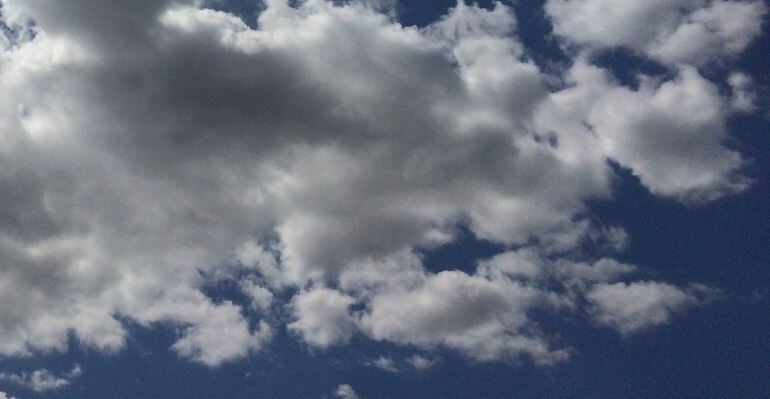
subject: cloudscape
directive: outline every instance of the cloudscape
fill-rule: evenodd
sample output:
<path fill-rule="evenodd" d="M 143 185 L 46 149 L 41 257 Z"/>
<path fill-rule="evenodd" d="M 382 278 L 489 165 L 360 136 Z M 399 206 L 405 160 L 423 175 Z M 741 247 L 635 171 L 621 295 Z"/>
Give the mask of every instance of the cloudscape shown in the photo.
<path fill-rule="evenodd" d="M 769 241 L 770 148 L 768 3 L 758 0 L 561 0 L 465 3 L 407 0 L 0 0 L 0 398 L 138 398 L 760 397 L 768 392 L 770 305 Z"/>

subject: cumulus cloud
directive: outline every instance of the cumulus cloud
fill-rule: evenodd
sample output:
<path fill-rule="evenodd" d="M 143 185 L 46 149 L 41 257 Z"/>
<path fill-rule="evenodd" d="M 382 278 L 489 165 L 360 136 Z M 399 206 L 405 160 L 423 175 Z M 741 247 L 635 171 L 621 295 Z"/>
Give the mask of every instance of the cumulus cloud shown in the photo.
<path fill-rule="evenodd" d="M 575 259 L 571 251 L 590 241 L 621 250 L 626 239 L 622 229 L 596 226 L 587 215 L 587 200 L 611 197 L 614 172 L 607 159 L 631 170 L 653 194 L 701 203 L 745 190 L 749 182 L 739 174 L 744 158 L 722 144 L 729 136 L 725 120 L 738 108 L 693 66 L 679 65 L 675 78 L 661 82 L 648 77 L 635 91 L 617 83 L 610 73 L 582 58 L 559 76 L 548 75 L 525 55 L 512 8 L 499 3 L 489 10 L 460 3 L 437 22 L 424 28 L 404 27 L 367 2 L 267 1 L 254 29 L 237 16 L 206 8 L 197 1 L 86 1 L 2 0 L 2 20 L 15 34 L 4 37 L 0 61 L 0 211 L 0 355 L 23 356 L 46 350 L 66 350 L 70 333 L 87 346 L 111 353 L 125 347 L 128 333 L 120 320 L 128 319 L 148 328 L 170 324 L 180 333 L 171 349 L 183 357 L 212 366 L 239 359 L 267 346 L 276 330 L 284 327 L 313 348 L 346 344 L 356 333 L 377 340 L 431 349 L 445 346 L 482 360 L 526 356 L 543 365 L 566 359 L 570 348 L 556 347 L 530 316 L 530 310 L 573 312 L 587 297 L 599 322 L 614 325 L 655 325 L 688 302 L 682 298 L 628 313 L 603 307 L 606 287 L 633 276 L 634 267 L 609 259 Z M 701 24 L 726 43 L 718 55 L 739 53 L 755 30 L 742 11 L 756 3 L 739 2 L 735 21 L 716 3 L 695 7 L 683 0 L 669 23 L 666 1 L 609 15 L 607 29 L 643 14 L 668 25 L 640 24 L 637 38 L 598 44 L 664 49 L 662 38 L 675 44 L 682 24 Z M 466 271 L 430 272 L 420 254 L 453 243 L 461 229 L 506 248 L 503 253 Z M 591 21 L 592 1 L 548 2 L 558 34 L 590 44 L 612 31 L 582 35 L 569 21 L 571 10 Z M 202 292 L 209 276 L 234 279 L 259 318 L 232 301 L 216 302 Z M 650 55 L 686 64 L 691 55 L 666 50 Z M 282 307 L 290 313 L 288 321 L 269 318 L 269 309 Z M 750 92 L 748 79 L 730 78 L 735 91 Z"/>
<path fill-rule="evenodd" d="M 751 77 L 742 72 L 732 71 L 728 77 L 728 83 L 731 88 L 733 93 L 732 100 L 732 106 L 736 111 L 745 112 L 751 112 L 757 109 L 756 100 L 757 102 L 757 94 Z"/>
<path fill-rule="evenodd" d="M 738 173 L 743 163 L 741 155 L 723 145 L 729 136 L 725 126 L 730 109 L 729 98 L 719 96 L 717 86 L 702 77 L 693 67 L 682 67 L 675 79 L 659 83 L 652 79 L 644 79 L 638 91 L 618 86 L 608 72 L 583 61 L 577 61 L 567 74 L 571 86 L 555 94 L 543 106 L 539 122 L 543 129 L 552 129 L 560 140 L 566 127 L 572 135 L 576 129 L 568 127 L 582 124 L 586 134 L 595 136 L 595 146 L 602 149 L 605 156 L 630 169 L 650 191 L 659 195 L 676 197 L 686 202 L 704 202 L 744 190 L 749 182 Z"/>
<path fill-rule="evenodd" d="M 72 370 L 62 375 L 58 376 L 46 369 L 42 369 L 36 370 L 30 373 L 13 374 L 4 372 L 0 373 L 0 380 L 6 380 L 38 392 L 42 392 L 58 390 L 70 384 L 72 380 L 82 374 L 81 368 L 76 364 Z"/>
<path fill-rule="evenodd" d="M 196 310 L 192 310 L 181 312 L 183 319 L 179 320 L 180 323 L 193 323 L 185 328 L 181 338 L 173 344 L 172 349 L 184 357 L 212 366 L 218 365 L 225 361 L 241 358 L 253 351 L 259 349 L 272 338 L 272 329 L 269 324 L 261 320 L 256 331 L 251 332 L 248 323 L 242 316 L 238 307 L 230 303 L 223 305 L 201 309 L 202 313 L 198 315 Z M 177 316 L 170 314 L 164 317 L 172 320 Z M 200 316 L 200 320 L 191 321 Z"/>
<path fill-rule="evenodd" d="M 623 334 L 629 334 L 645 328 L 667 323 L 673 314 L 696 304 L 700 301 L 694 290 L 685 290 L 665 283 L 653 282 L 635 282 L 630 284 L 621 283 L 607 284 L 600 284 L 594 287 L 586 294 L 586 298 L 592 306 L 591 311 L 593 317 L 600 323 L 614 328 Z"/>
<path fill-rule="evenodd" d="M 548 0 L 545 8 L 553 20 L 556 33 L 575 43 L 595 48 L 625 47 L 665 63 L 699 65 L 736 56 L 742 52 L 752 40 L 762 32 L 763 17 L 767 12 L 767 5 L 761 1 L 681 0 L 655 0 L 640 2 L 633 2 L 614 0 Z"/>
<path fill-rule="evenodd" d="M 335 396 L 342 399 L 359 399 L 359 397 L 351 386 L 347 384 L 342 384 L 337 387 L 334 393 Z"/>
<path fill-rule="evenodd" d="M 252 307 L 260 310 L 264 312 L 269 310 L 274 300 L 274 294 L 268 289 L 251 280 L 243 280 L 240 285 L 241 291 L 250 298 Z"/>
<path fill-rule="evenodd" d="M 525 353 L 530 355 L 539 362 L 550 363 L 566 357 L 566 353 L 559 351 L 550 351 L 545 342 L 538 338 L 519 333 L 526 324 L 526 309 L 548 302 L 544 294 L 530 287 L 502 279 L 491 280 L 458 272 L 442 272 L 431 278 L 421 288 L 408 292 L 397 291 L 374 297 L 371 303 L 371 313 L 365 316 L 362 322 L 368 332 L 374 339 L 390 341 L 430 348 L 440 344 L 460 350 L 480 359 L 492 359 L 507 355 Z"/>
<path fill-rule="evenodd" d="M 305 342 L 313 346 L 324 348 L 336 344 L 343 343 L 350 339 L 355 327 L 354 321 L 349 312 L 349 308 L 354 302 L 353 298 L 343 294 L 336 290 L 320 288 L 298 294 L 292 301 L 292 307 L 296 320 L 289 324 L 288 328 L 300 335 Z"/>
<path fill-rule="evenodd" d="M 11 396 L 7 396 L 9 395 L 2 391 L 0 391 L 0 399 L 18 399 L 18 398 Z"/>

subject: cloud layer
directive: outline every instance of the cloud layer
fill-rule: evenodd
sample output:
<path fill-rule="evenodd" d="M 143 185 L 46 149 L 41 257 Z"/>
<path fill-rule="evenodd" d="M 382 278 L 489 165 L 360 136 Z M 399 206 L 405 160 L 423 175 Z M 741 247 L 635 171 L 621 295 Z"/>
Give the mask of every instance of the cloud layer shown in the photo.
<path fill-rule="evenodd" d="M 764 7 L 758 2 L 660 1 L 642 5 L 613 1 L 549 1 L 545 7 L 563 41 L 588 49 L 624 46 L 671 66 L 674 78 L 642 77 L 638 88 L 625 87 L 582 52 L 556 73 L 542 71 L 517 37 L 514 10 L 498 2 L 490 11 L 460 3 L 439 21 L 423 28 L 405 27 L 366 3 L 333 4 L 310 0 L 293 7 L 283 0 L 267 0 L 254 29 L 235 16 L 192 1 L 87 1 L 3 0 L 4 45 L 0 58 L 0 190 L 0 355 L 21 356 L 52 349 L 65 351 L 70 331 L 85 345 L 110 353 L 126 346 L 125 318 L 147 327 L 168 323 L 181 327 L 178 341 L 170 348 L 183 357 L 215 367 L 266 347 L 277 329 L 285 328 L 309 346 L 321 348 L 344 344 L 354 335 L 427 349 L 449 347 L 482 361 L 526 355 L 537 363 L 550 364 L 568 358 L 569 348 L 556 347 L 530 316 L 530 310 L 581 313 L 624 334 L 667 322 L 674 313 L 701 301 L 691 289 L 653 281 L 633 281 L 636 268 L 608 258 L 582 259 L 573 250 L 589 241 L 622 249 L 625 233 L 590 223 L 586 200 L 611 197 L 614 172 L 608 160 L 630 170 L 652 194 L 700 204 L 745 190 L 751 182 L 739 174 L 745 159 L 726 145 L 728 116 L 751 109 L 751 79 L 737 72 L 729 79 L 734 93 L 725 93 L 697 69 L 708 61 L 730 62 L 759 33 Z M 461 229 L 509 249 L 469 271 L 428 272 L 420 254 L 453 243 Z M 258 318 L 233 301 L 215 302 L 200 290 L 210 279 L 237 279 Z M 289 310 L 290 321 L 276 315 L 275 306 Z M 280 293 L 294 295 L 288 303 L 277 303 Z"/>

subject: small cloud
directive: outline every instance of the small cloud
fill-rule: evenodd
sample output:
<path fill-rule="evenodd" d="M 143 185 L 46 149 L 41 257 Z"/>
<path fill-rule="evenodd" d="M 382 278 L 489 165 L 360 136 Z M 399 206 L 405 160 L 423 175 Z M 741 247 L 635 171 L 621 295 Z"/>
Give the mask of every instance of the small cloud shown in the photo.
<path fill-rule="evenodd" d="M 732 90 L 731 105 L 735 111 L 749 113 L 755 111 L 757 108 L 757 94 L 751 77 L 741 72 L 732 72 L 728 77 L 728 83 Z"/>
<path fill-rule="evenodd" d="M 0 399 L 20 399 L 18 398 L 11 396 L 7 396 L 9 395 L 2 391 L 0 391 Z"/>
<path fill-rule="evenodd" d="M 298 335 L 308 344 L 317 348 L 326 348 L 349 341 L 355 330 L 355 323 L 349 312 L 349 308 L 356 300 L 336 290 L 324 288 L 317 288 L 309 291 L 302 292 L 293 298 L 291 304 L 295 319 L 288 327 L 290 331 Z"/>
<path fill-rule="evenodd" d="M 336 397 L 344 399 L 360 399 L 360 398 L 351 386 L 347 384 L 340 384 L 334 393 Z"/>
<path fill-rule="evenodd" d="M 54 391 L 62 388 L 70 384 L 72 380 L 82 374 L 82 370 L 79 365 L 75 365 L 72 370 L 62 375 L 58 376 L 46 369 L 41 369 L 28 373 L 15 374 L 5 373 L 0 373 L 0 380 L 6 380 L 38 392 Z M 0 395 L 0 399 L 11 399 L 4 396 Z"/>
<path fill-rule="evenodd" d="M 266 288 L 261 286 L 256 282 L 252 280 L 243 280 L 240 285 L 240 288 L 243 293 L 248 296 L 251 301 L 251 307 L 264 312 L 270 311 L 269 310 L 272 305 L 274 300 L 274 296 L 271 291 Z"/>
<path fill-rule="evenodd" d="M 414 355 L 410 357 L 405 361 L 413 367 L 418 370 L 426 370 L 431 368 L 436 365 L 439 359 L 431 359 L 418 355 Z"/>
<path fill-rule="evenodd" d="M 373 360 L 366 362 L 365 365 L 378 368 L 382 370 L 395 373 L 400 371 L 395 361 L 387 356 L 381 356 Z"/>
<path fill-rule="evenodd" d="M 635 333 L 651 327 L 668 323 L 672 315 L 689 307 L 706 301 L 715 291 L 704 286 L 694 285 L 687 289 L 682 289 L 669 284 L 656 282 L 637 282 L 629 284 L 621 283 L 597 285 L 585 296 L 591 305 L 592 315 L 597 322 L 615 329 L 623 335 Z"/>

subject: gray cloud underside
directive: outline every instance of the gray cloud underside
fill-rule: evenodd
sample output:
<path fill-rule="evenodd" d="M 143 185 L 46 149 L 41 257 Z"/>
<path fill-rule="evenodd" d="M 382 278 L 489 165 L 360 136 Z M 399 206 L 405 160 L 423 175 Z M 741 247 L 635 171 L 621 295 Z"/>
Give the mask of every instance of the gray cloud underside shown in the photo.
<path fill-rule="evenodd" d="M 727 96 L 700 75 L 692 54 L 676 46 L 688 24 L 712 23 L 711 34 L 730 38 L 725 48 L 714 48 L 708 59 L 730 59 L 757 33 L 757 29 L 728 30 L 742 14 L 750 26 L 756 13 L 721 13 L 722 2 L 688 2 L 687 14 L 675 21 L 653 18 L 667 8 L 621 10 L 604 25 L 609 30 L 637 11 L 651 16 L 639 41 L 613 36 L 612 32 L 583 32 L 570 7 L 588 15 L 598 5 L 621 9 L 628 3 L 600 1 L 549 1 L 547 7 L 562 40 L 585 47 L 624 46 L 672 64 L 677 76 L 665 82 L 645 77 L 637 90 L 625 87 L 583 55 L 554 77 L 526 58 L 511 8 L 499 4 L 491 11 L 461 4 L 439 21 L 422 29 L 402 26 L 362 2 L 336 6 L 311 0 L 294 9 L 281 0 L 268 0 L 254 30 L 237 17 L 186 1 L 3 0 L 3 21 L 15 33 L 6 35 L 0 55 L 0 298 L 0 355 L 22 356 L 44 350 L 65 350 L 70 331 L 86 345 L 108 352 L 124 348 L 127 331 L 118 319 L 127 318 L 146 326 L 167 322 L 181 327 L 182 334 L 172 348 L 183 357 L 214 366 L 265 348 L 277 328 L 286 328 L 309 345 L 322 348 L 343 344 L 356 334 L 427 349 L 445 346 L 484 360 L 527 355 L 543 365 L 566 359 L 570 348 L 555 347 L 528 315 L 531 309 L 585 314 L 625 334 L 668 321 L 671 315 L 699 302 L 699 293 L 660 282 L 618 282 L 632 277 L 635 267 L 607 259 L 570 260 L 571 249 L 591 238 L 623 248 L 623 230 L 596 227 L 585 219 L 585 200 L 610 197 L 613 174 L 608 158 L 631 170 L 653 194 L 698 204 L 743 191 L 750 182 L 739 174 L 744 158 L 724 146 L 727 116 L 751 109 L 751 78 L 736 72 L 730 80 L 736 94 Z M 418 252 L 451 243 L 462 225 L 477 237 L 517 248 L 481 263 L 474 272 L 426 272 Z M 209 276 L 224 278 L 245 275 L 239 284 L 263 319 L 249 318 L 239 304 L 214 302 L 200 291 Z M 297 290 L 290 303 L 274 303 L 276 292 Z M 617 305 L 641 296 L 647 299 L 643 310 Z M 280 321 L 272 311 L 276 306 L 291 310 L 292 320 Z M 755 3 L 737 2 L 735 6 L 765 12 Z"/>

